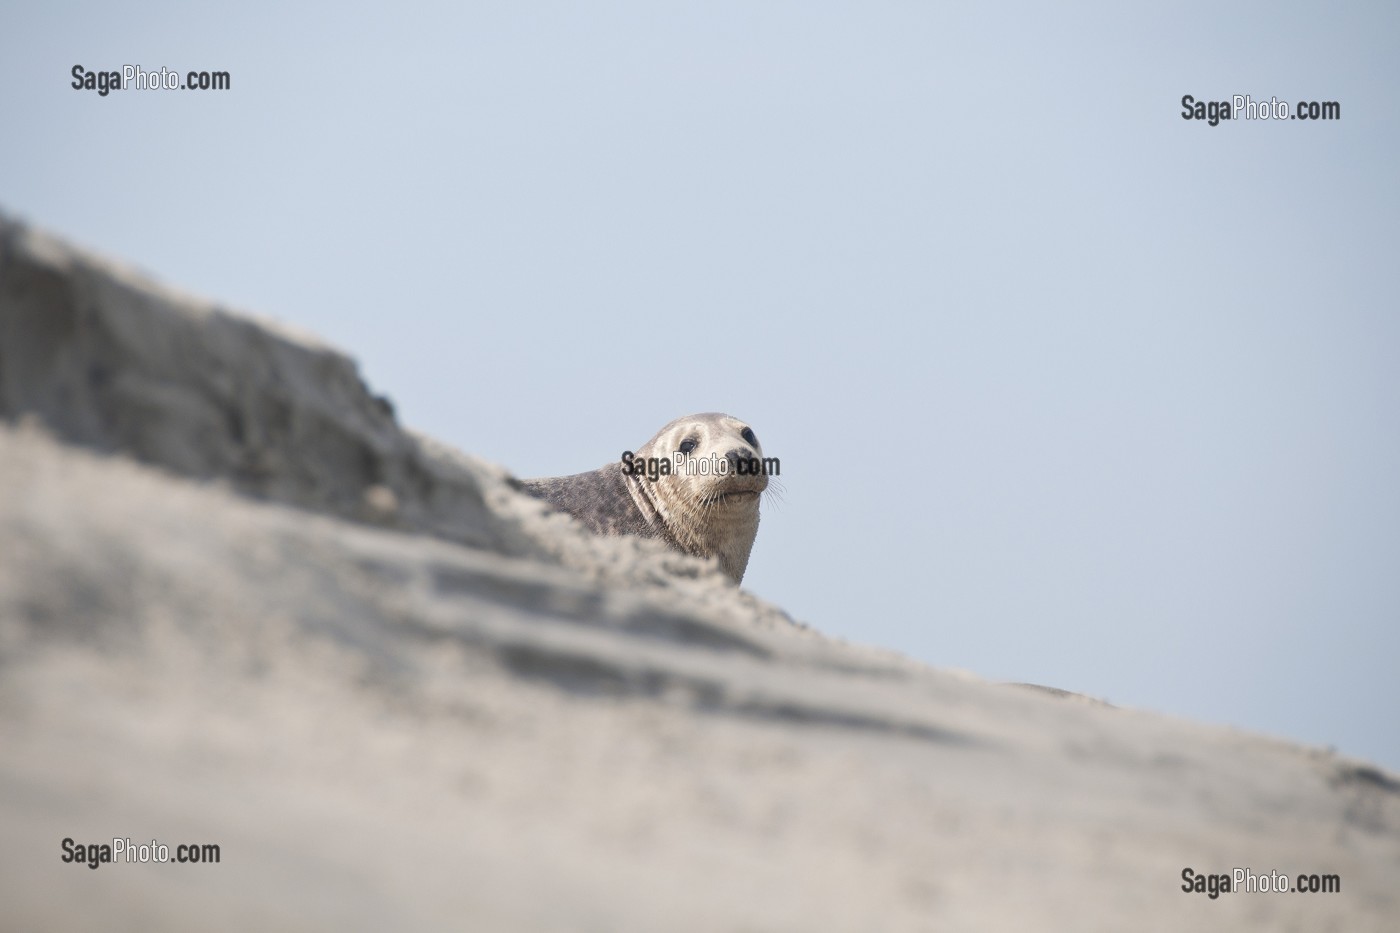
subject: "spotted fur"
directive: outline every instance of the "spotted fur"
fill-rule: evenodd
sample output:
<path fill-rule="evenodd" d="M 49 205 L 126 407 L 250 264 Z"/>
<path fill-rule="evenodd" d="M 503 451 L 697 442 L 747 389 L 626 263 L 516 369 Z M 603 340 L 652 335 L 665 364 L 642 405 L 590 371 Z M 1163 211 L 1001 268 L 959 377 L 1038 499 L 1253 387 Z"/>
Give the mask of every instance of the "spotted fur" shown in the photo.
<path fill-rule="evenodd" d="M 619 460 L 585 473 L 523 481 L 522 489 L 583 523 L 595 533 L 605 535 L 633 535 L 661 539 L 675 550 L 703 558 L 716 557 L 722 569 L 736 584 L 743 579 L 759 522 L 759 500 L 769 481 L 763 473 L 693 476 L 677 473 L 654 481 L 642 475 L 626 476 Z M 747 423 L 721 413 L 702 413 L 671 421 L 634 453 L 643 463 L 647 457 L 669 458 L 689 440 L 693 457 L 750 457 L 761 460 L 763 452 Z"/>

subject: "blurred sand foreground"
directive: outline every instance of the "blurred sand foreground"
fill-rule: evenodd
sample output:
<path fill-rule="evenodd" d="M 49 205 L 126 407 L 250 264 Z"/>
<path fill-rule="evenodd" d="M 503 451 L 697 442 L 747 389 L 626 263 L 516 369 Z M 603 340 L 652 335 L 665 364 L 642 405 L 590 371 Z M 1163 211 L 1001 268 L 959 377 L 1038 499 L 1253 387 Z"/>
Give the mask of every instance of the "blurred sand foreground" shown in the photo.
<path fill-rule="evenodd" d="M 1377 931 L 1400 929 L 1400 779 L 1368 764 L 1266 738 L 927 668 L 888 653 L 832 642 L 725 582 L 716 568 L 635 540 L 596 540 L 512 490 L 502 470 L 405 431 L 360 381 L 353 362 L 309 337 L 184 296 L 0 216 L 0 906 L 4 930 L 533 930 L 634 931 L 1166 930 Z M 1183 893 L 1182 870 L 1337 874 L 1341 893 Z M 96 845 L 119 838 L 168 846 L 170 863 L 64 864 L 62 839 Z M 217 843 L 218 864 L 175 863 L 178 843 Z"/>

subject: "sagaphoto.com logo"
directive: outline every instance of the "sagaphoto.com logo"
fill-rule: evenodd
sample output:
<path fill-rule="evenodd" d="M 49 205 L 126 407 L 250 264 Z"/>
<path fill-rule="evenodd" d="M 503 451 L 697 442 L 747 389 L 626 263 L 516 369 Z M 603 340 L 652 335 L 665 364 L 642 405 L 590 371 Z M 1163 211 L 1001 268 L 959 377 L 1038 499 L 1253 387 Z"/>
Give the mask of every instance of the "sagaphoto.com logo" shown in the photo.
<path fill-rule="evenodd" d="M 1203 122 L 1213 127 L 1224 121 L 1244 120 L 1273 121 L 1333 121 L 1342 119 L 1340 103 L 1336 101 L 1300 101 L 1292 103 L 1272 97 L 1268 100 L 1255 100 L 1249 95 L 1235 94 L 1230 99 L 1207 101 L 1188 94 L 1181 97 L 1181 117 L 1185 120 Z"/>
<path fill-rule="evenodd" d="M 139 65 L 124 65 L 119 69 L 91 71 L 81 64 L 74 64 L 70 72 L 72 89 L 92 91 L 105 98 L 112 92 L 130 89 L 143 90 L 231 90 L 231 77 L 228 71 L 191 70 L 183 72 L 163 66 L 158 70 L 145 70 Z"/>

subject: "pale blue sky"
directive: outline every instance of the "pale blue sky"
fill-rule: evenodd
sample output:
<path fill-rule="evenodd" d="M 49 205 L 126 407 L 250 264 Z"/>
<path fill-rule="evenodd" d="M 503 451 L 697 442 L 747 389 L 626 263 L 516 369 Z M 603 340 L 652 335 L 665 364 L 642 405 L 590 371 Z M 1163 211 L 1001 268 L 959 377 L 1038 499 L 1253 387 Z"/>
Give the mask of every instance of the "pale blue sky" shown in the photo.
<path fill-rule="evenodd" d="M 409 424 L 530 477 L 596 468 L 682 413 L 721 409 L 748 420 L 783 466 L 784 499 L 767 505 L 745 585 L 822 630 L 991 678 L 1047 683 L 1128 704 L 1289 737 L 1400 766 L 1400 284 L 1399 7 L 1277 4 L 1047 7 L 1040 4 L 719 3 L 319 5 L 58 4 L 0 11 L 0 207 L 223 303 L 291 321 L 347 349 Z M 1181 96 L 1338 100 L 1342 121 L 1205 125 L 1181 119 Z M 89 93 L 69 87 L 71 66 L 229 70 L 231 91 Z"/>

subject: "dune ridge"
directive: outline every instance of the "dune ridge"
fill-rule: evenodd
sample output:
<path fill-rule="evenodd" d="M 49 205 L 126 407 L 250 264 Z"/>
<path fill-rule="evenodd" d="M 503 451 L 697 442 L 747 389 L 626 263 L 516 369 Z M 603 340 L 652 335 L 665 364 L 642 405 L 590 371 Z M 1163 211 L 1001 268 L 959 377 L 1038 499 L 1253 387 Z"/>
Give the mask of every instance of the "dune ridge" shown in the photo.
<path fill-rule="evenodd" d="M 892 653 L 832 640 L 728 583 L 716 567 L 646 541 L 597 539 L 518 491 L 506 470 L 399 426 L 389 403 L 365 387 L 351 358 L 310 336 L 182 293 L 0 214 L 0 820 L 0 896 L 10 929 L 395 929 L 716 931 L 997 929 L 1086 930 L 1394 930 L 1400 918 L 1400 779 L 1378 767 L 1293 743 L 924 666 Z M 219 864 L 65 864 L 62 841 L 107 842 L 217 843 Z M 1183 869 L 1213 874 L 1234 871 L 1336 874 L 1338 894 L 1183 892 Z"/>

